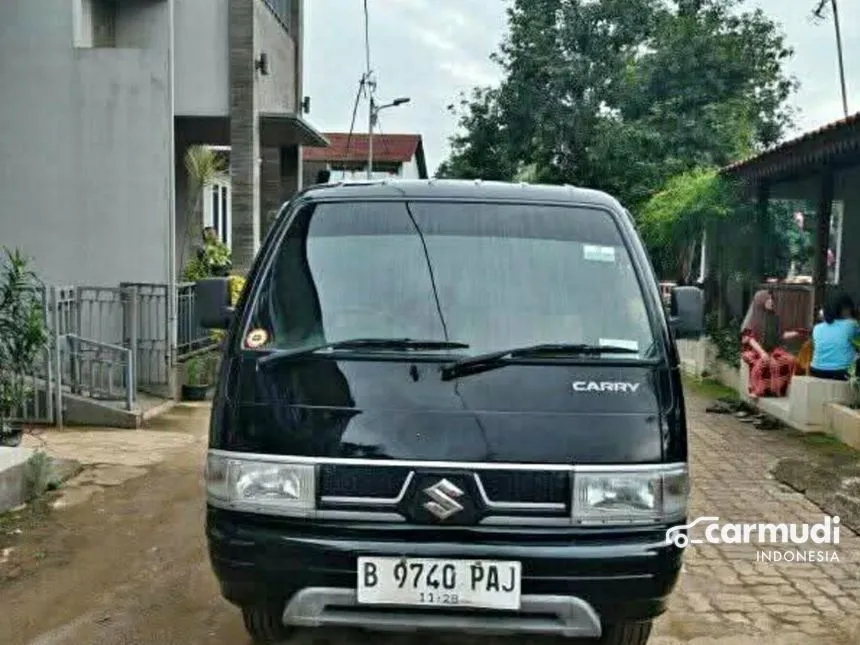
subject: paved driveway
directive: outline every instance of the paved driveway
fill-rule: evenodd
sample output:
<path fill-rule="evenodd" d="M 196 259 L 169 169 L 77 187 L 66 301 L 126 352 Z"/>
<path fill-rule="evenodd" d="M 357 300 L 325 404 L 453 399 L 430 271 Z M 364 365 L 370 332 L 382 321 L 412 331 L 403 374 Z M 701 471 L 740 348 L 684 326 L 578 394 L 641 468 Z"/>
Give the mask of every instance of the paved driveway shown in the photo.
<path fill-rule="evenodd" d="M 34 517 L 23 524 L 20 536 L 3 537 L 13 526 L 0 524 L 0 539 L 14 546 L 0 566 L 0 640 L 6 645 L 247 645 L 238 612 L 221 600 L 208 566 L 202 531 L 202 486 L 200 469 L 205 448 L 207 409 L 180 409 L 149 437 L 163 447 L 169 438 L 172 452 L 160 455 L 157 465 L 146 459 L 129 460 L 129 453 L 151 454 L 120 433 L 81 437 L 93 462 L 121 465 L 122 477 L 84 475 L 79 485 L 88 492 L 49 519 Z M 684 574 L 667 613 L 657 624 L 651 645 L 857 645 L 860 641 L 860 539 L 844 530 L 837 554 L 839 562 L 793 564 L 756 562 L 757 546 L 697 545 L 688 548 Z M 693 487 L 692 515 L 714 515 L 731 522 L 819 522 L 823 514 L 812 504 L 767 477 L 768 468 L 778 457 L 804 456 L 804 447 L 778 433 L 760 432 L 729 417 L 704 414 L 705 401 L 690 398 Z M 502 639 L 444 638 L 326 633 L 302 636 L 297 642 L 346 645 L 362 642 L 432 645 L 443 642 L 498 644 Z M 66 435 L 54 445 L 67 452 L 73 439 Z M 163 431 L 187 433 L 189 441 L 179 441 L 174 434 L 157 435 Z M 513 639 L 517 643 L 549 643 L 547 639 Z M 50 432 L 43 437 L 50 449 L 52 438 Z"/>
<path fill-rule="evenodd" d="M 784 549 L 780 546 L 721 544 L 692 545 L 685 555 L 685 572 L 671 603 L 671 611 L 659 623 L 654 640 L 659 644 L 682 643 L 699 635 L 702 643 L 735 643 L 765 643 L 753 634 L 780 635 L 773 642 L 798 643 L 860 643 L 860 538 L 843 527 L 839 546 L 816 545 L 809 548 L 834 552 L 839 562 L 775 562 Z M 729 416 L 706 413 L 704 400 L 693 397 L 688 399 L 691 428 L 690 446 L 693 488 L 691 516 L 718 516 L 723 523 L 822 523 L 823 512 L 807 499 L 771 478 L 767 472 L 779 458 L 808 456 L 808 447 L 776 431 L 760 431 Z M 757 553 L 763 549 L 771 554 L 772 561 L 757 561 Z M 701 539 L 702 531 L 693 534 Z"/>

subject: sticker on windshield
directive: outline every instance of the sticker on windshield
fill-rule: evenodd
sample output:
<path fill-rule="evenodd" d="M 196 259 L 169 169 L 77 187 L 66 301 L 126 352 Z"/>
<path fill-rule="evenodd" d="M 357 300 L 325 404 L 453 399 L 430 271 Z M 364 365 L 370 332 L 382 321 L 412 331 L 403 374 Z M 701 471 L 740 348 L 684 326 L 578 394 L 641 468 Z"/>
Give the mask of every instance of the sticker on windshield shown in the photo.
<path fill-rule="evenodd" d="M 598 344 L 602 347 L 616 347 L 638 352 L 639 350 L 639 346 L 638 342 L 634 340 L 605 338 L 599 338 Z"/>
<path fill-rule="evenodd" d="M 584 260 L 603 262 L 614 263 L 616 258 L 615 255 L 615 248 L 611 246 L 588 245 L 584 245 L 583 250 Z"/>
<path fill-rule="evenodd" d="M 258 348 L 266 344 L 269 338 L 268 333 L 263 329 L 255 329 L 250 331 L 246 337 L 245 343 L 248 348 Z"/>

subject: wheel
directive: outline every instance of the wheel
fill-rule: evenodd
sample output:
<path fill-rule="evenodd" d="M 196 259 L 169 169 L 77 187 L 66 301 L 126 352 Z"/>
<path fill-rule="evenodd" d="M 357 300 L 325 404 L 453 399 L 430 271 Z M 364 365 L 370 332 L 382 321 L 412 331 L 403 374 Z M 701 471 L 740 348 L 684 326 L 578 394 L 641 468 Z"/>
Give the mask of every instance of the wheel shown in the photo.
<path fill-rule="evenodd" d="M 283 611 L 283 605 L 269 604 L 242 607 L 242 614 L 245 627 L 255 645 L 273 645 L 286 643 L 293 633 L 292 629 L 284 625 L 282 621 Z"/>
<path fill-rule="evenodd" d="M 642 622 L 636 622 L 620 623 L 612 625 L 607 625 L 603 632 L 603 636 L 596 642 L 602 645 L 645 645 L 649 639 L 652 628 L 652 620 Z"/>

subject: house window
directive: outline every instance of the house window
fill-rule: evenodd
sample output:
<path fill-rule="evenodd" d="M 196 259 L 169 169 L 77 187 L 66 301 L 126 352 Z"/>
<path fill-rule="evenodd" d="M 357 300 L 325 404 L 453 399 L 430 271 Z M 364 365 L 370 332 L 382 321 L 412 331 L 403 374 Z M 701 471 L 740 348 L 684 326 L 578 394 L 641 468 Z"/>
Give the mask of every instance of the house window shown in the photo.
<path fill-rule="evenodd" d="M 228 177 L 224 176 L 215 179 L 204 192 L 203 217 L 203 226 L 210 226 L 215 229 L 218 239 L 228 247 L 231 247 L 231 229 L 232 225 L 230 197 L 230 181 Z"/>
<path fill-rule="evenodd" d="M 110 48 L 118 46 L 116 40 L 117 25 L 117 0 L 74 0 L 74 12 L 75 46 L 85 48 Z"/>
<path fill-rule="evenodd" d="M 293 0 L 264 0 L 264 1 L 288 31 L 290 31 L 291 23 L 291 17 Z"/>

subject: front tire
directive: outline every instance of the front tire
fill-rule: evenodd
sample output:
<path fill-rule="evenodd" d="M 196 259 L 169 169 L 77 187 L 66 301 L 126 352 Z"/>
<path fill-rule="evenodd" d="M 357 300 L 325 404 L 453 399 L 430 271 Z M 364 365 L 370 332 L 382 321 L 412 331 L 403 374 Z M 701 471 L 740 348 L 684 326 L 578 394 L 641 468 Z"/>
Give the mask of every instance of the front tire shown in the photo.
<path fill-rule="evenodd" d="M 245 606 L 241 608 L 245 627 L 255 645 L 280 645 L 286 643 L 293 634 L 293 630 L 282 623 L 283 605 L 267 604 L 262 605 Z"/>
<path fill-rule="evenodd" d="M 646 645 L 649 639 L 652 629 L 652 620 L 644 622 L 636 622 L 620 623 L 606 626 L 602 636 L 598 642 L 601 645 Z"/>

